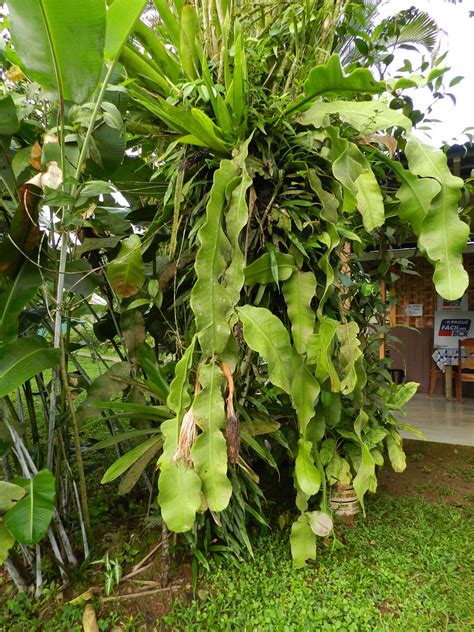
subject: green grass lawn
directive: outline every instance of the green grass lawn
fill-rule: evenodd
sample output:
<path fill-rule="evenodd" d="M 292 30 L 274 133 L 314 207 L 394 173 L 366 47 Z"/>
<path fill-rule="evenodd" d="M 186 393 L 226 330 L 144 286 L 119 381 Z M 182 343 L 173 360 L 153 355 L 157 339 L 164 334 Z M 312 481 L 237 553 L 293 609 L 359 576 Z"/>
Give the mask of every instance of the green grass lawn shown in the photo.
<path fill-rule="evenodd" d="M 333 552 L 321 545 L 317 562 L 301 571 L 292 568 L 289 552 L 287 531 L 261 536 L 255 544 L 255 560 L 241 564 L 238 568 L 213 561 L 207 581 L 201 586 L 197 598 L 190 603 L 177 602 L 165 621 L 168 630 L 257 630 L 261 631 L 330 630 L 358 631 L 387 630 L 470 630 L 473 592 L 472 535 L 469 531 L 471 511 L 438 503 L 430 504 L 419 498 L 396 498 L 384 496 L 373 499 L 369 506 L 367 519 L 360 518 L 353 528 L 340 528 L 340 536 L 346 547 Z"/>

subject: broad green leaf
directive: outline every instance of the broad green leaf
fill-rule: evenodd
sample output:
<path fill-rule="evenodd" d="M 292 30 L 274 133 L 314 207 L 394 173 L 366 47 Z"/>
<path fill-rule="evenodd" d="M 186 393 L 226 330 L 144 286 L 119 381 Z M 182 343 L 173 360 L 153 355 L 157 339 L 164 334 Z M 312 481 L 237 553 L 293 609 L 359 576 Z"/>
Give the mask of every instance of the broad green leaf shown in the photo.
<path fill-rule="evenodd" d="M 39 336 L 30 336 L 26 337 L 22 337 L 0 346 L 0 397 L 10 394 L 27 380 L 41 372 L 57 365 L 60 359 L 60 350 L 56 349 L 51 349 L 45 339 Z"/>
<path fill-rule="evenodd" d="M 31 479 L 16 479 L 28 494 L 4 515 L 4 523 L 12 535 L 21 543 L 27 545 L 36 544 L 47 532 L 54 510 L 55 488 L 55 480 L 53 475 L 48 469 L 42 469 Z"/>
<path fill-rule="evenodd" d="M 303 439 L 299 439 L 298 444 L 298 452 L 295 464 L 295 474 L 298 485 L 303 492 L 309 496 L 311 496 L 318 493 L 321 485 L 321 475 L 314 463 L 314 460 L 311 453 L 312 447 L 312 443 Z"/>
<path fill-rule="evenodd" d="M 120 297 L 127 298 L 135 295 L 143 285 L 145 281 L 144 270 L 144 266 L 141 254 L 141 242 L 138 235 L 132 235 L 122 241 L 121 247 L 118 255 L 108 266 L 107 272 L 108 278 L 114 290 Z"/>
<path fill-rule="evenodd" d="M 404 451 L 402 447 L 402 442 L 400 437 L 397 432 L 391 435 L 387 436 L 386 441 L 388 453 L 391 464 L 394 471 L 399 473 L 404 471 L 406 468 L 406 456 Z"/>
<path fill-rule="evenodd" d="M 306 125 L 312 124 L 316 127 L 322 127 L 325 116 L 333 114 L 337 115 L 340 120 L 350 125 L 363 134 L 372 134 L 380 130 L 385 130 L 392 127 L 400 127 L 408 132 L 412 126 L 412 121 L 400 111 L 391 109 L 383 102 L 374 100 L 370 101 L 336 101 L 325 102 L 321 101 L 315 103 L 305 112 L 300 115 L 299 122 Z"/>
<path fill-rule="evenodd" d="M 398 209 L 398 214 L 401 220 L 410 224 L 416 236 L 419 237 L 422 223 L 429 210 L 432 200 L 441 191 L 441 185 L 437 180 L 430 178 L 420 178 L 405 169 L 399 162 L 390 159 L 382 153 L 378 152 L 377 154 L 383 162 L 385 162 L 394 173 L 401 185 L 396 194 L 396 196 L 400 203 Z"/>
<path fill-rule="evenodd" d="M 332 531 L 333 527 L 333 522 L 330 516 L 326 513 L 322 511 L 315 511 L 307 513 L 309 525 L 316 536 L 325 537 Z"/>
<path fill-rule="evenodd" d="M 206 210 L 206 220 L 198 234 L 200 246 L 196 255 L 195 268 L 197 278 L 191 293 L 191 307 L 195 315 L 200 346 L 205 355 L 210 356 L 216 353 L 222 353 L 230 335 L 230 327 L 229 320 L 233 307 L 233 301 L 221 279 L 227 268 L 226 253 L 230 251 L 230 243 L 223 229 L 223 219 L 226 206 L 226 190 L 230 183 L 239 175 L 235 164 L 229 160 L 222 160 L 219 169 L 215 172 L 209 201 Z"/>
<path fill-rule="evenodd" d="M 9 551 L 13 546 L 15 542 L 15 538 L 10 532 L 4 524 L 3 520 L 0 520 L 0 565 L 4 563 L 8 556 Z"/>
<path fill-rule="evenodd" d="M 296 104 L 290 107 L 287 113 L 302 109 L 309 103 L 313 101 L 320 96 L 348 95 L 361 94 L 374 94 L 383 92 L 385 88 L 384 82 L 376 82 L 369 70 L 364 68 L 358 68 L 347 75 L 343 72 L 339 55 L 333 54 L 325 64 L 319 65 L 312 69 L 307 79 L 304 84 L 304 89 L 305 95 L 297 100 Z"/>
<path fill-rule="evenodd" d="M 462 254 L 469 237 L 469 226 L 460 219 L 458 212 L 458 204 L 463 186 L 462 179 L 452 175 L 447 164 L 447 157 L 443 152 L 422 143 L 411 136 L 406 147 L 406 153 L 410 170 L 413 174 L 423 177 L 434 178 L 441 186 L 441 191 L 435 196 L 425 217 L 422 222 L 419 237 L 419 244 L 434 265 L 435 269 L 433 280 L 437 291 L 440 295 L 449 300 L 454 300 L 462 296 L 468 285 L 468 275 L 462 264 Z"/>
<path fill-rule="evenodd" d="M 334 291 L 335 270 L 331 262 L 331 255 L 334 250 L 340 243 L 340 238 L 337 229 L 333 223 L 327 222 L 327 230 L 322 233 L 318 240 L 326 246 L 326 250 L 322 256 L 318 259 L 318 267 L 325 273 L 326 281 L 323 293 L 319 300 L 317 311 L 318 318 L 321 318 L 323 314 L 323 309 L 327 301 Z"/>
<path fill-rule="evenodd" d="M 37 267 L 26 261 L 18 273 L 17 273 L 11 286 L 6 287 L 0 295 L 0 345 L 16 337 L 18 332 L 18 325 L 20 313 L 28 303 L 35 295 L 41 282 L 41 278 Z"/>
<path fill-rule="evenodd" d="M 266 253 L 254 261 L 245 268 L 245 285 L 252 285 L 255 283 L 265 284 L 275 282 L 273 273 L 272 272 L 271 257 L 270 253 Z M 278 277 L 280 281 L 285 281 L 289 279 L 296 267 L 295 260 L 293 255 L 276 252 L 275 255 L 278 267 Z"/>
<path fill-rule="evenodd" d="M 83 103 L 92 93 L 98 84 L 102 72 L 106 19 L 105 3 L 101 0 L 61 0 L 8 0 L 9 26 L 16 52 L 24 65 L 27 74 L 49 92 L 61 95 L 63 99 Z"/>
<path fill-rule="evenodd" d="M 326 316 L 320 319 L 316 333 L 311 335 L 308 341 L 307 353 L 308 357 L 308 362 L 316 365 L 316 377 L 321 383 L 329 378 L 331 385 L 331 390 L 335 392 L 340 391 L 341 387 L 340 381 L 333 363 L 332 356 L 334 341 L 338 327 L 338 322 Z"/>
<path fill-rule="evenodd" d="M 129 35 L 147 3 L 146 0 L 115 0 L 109 7 L 107 13 L 105 43 L 104 54 L 106 59 L 110 61 L 115 61 L 119 54 Z"/>
<path fill-rule="evenodd" d="M 360 342 L 358 338 L 359 331 L 359 327 L 356 322 L 352 321 L 351 322 L 341 323 L 338 325 L 336 333 L 340 343 L 339 356 L 339 360 L 343 377 L 341 381 L 341 393 L 345 395 L 353 391 L 357 382 L 357 377 L 356 362 L 362 357 L 362 353 L 360 349 Z"/>
<path fill-rule="evenodd" d="M 191 530 L 194 524 L 195 516 L 201 505 L 201 478 L 181 460 L 175 463 L 171 463 L 161 470 L 159 481 L 159 503 L 164 521 L 169 529 L 174 532 L 183 532 Z"/>
<path fill-rule="evenodd" d="M 244 332 L 244 337 L 249 347 L 268 361 L 268 376 L 271 382 L 289 394 L 291 390 L 292 362 L 292 350 L 288 332 L 278 317 L 265 308 L 254 307 L 249 304 L 236 309 L 243 324 Z"/>
<path fill-rule="evenodd" d="M 127 470 L 141 457 L 152 448 L 158 449 L 162 442 L 161 438 L 153 437 L 129 451 L 116 460 L 107 470 L 104 474 L 101 480 L 101 484 L 109 483 L 117 478 Z"/>
<path fill-rule="evenodd" d="M 3 512 L 10 509 L 12 507 L 20 500 L 22 499 L 25 494 L 24 488 L 18 485 L 5 481 L 0 481 L 0 511 Z"/>
<path fill-rule="evenodd" d="M 294 566 L 297 568 L 302 568 L 308 559 L 312 560 L 316 560 L 316 537 L 308 523 L 308 520 L 305 514 L 301 514 L 292 526 L 290 540 L 291 550 Z"/>
<path fill-rule="evenodd" d="M 303 355 L 306 351 L 307 344 L 309 336 L 313 333 L 315 324 L 315 314 L 311 306 L 311 303 L 316 293 L 316 279 L 313 272 L 304 272 L 297 270 L 292 275 L 289 280 L 284 283 L 283 288 L 283 293 L 287 307 L 288 315 L 290 319 L 294 345 L 299 354 Z"/>
<path fill-rule="evenodd" d="M 0 136 L 10 136 L 16 133 L 20 126 L 14 102 L 11 95 L 7 94 L 0 98 Z"/>
<path fill-rule="evenodd" d="M 196 421 L 202 431 L 198 436 L 191 450 L 191 455 L 195 469 L 202 481 L 202 488 L 208 505 L 211 510 L 217 512 L 222 511 L 227 507 L 232 493 L 232 486 L 230 481 L 227 477 L 227 443 L 222 431 L 226 422 L 226 415 L 222 391 L 224 380 L 223 373 L 214 362 L 200 367 L 199 374 L 199 380 L 202 388 L 196 396 L 193 405 L 193 409 Z"/>
<path fill-rule="evenodd" d="M 306 429 L 310 421 L 315 414 L 315 407 L 320 391 L 320 387 L 318 381 L 310 372 L 302 361 L 298 359 L 295 362 L 293 379 L 291 383 L 291 396 L 293 404 L 297 414 L 300 434 L 305 438 Z"/>
<path fill-rule="evenodd" d="M 79 406 L 76 412 L 77 420 L 80 425 L 84 424 L 90 417 L 98 416 L 102 410 L 96 404 L 109 400 L 114 395 L 123 391 L 127 388 L 130 377 L 130 365 L 126 362 L 121 362 L 113 365 L 103 374 L 97 377 L 88 388 L 87 396 Z M 112 407 L 113 402 L 109 402 Z"/>

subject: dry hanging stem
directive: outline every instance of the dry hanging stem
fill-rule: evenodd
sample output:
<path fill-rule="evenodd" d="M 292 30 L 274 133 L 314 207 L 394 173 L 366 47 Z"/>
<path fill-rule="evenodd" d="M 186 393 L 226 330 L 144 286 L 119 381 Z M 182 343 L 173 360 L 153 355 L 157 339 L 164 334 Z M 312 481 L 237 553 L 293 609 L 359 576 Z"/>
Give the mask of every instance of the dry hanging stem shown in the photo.
<path fill-rule="evenodd" d="M 227 365 L 223 361 L 221 364 L 221 368 L 226 379 L 228 388 L 228 394 L 226 400 L 227 421 L 226 430 L 227 449 L 229 461 L 231 464 L 235 464 L 238 460 L 240 449 L 240 423 L 237 415 L 234 409 L 233 401 L 234 391 L 234 384 L 232 375 Z"/>

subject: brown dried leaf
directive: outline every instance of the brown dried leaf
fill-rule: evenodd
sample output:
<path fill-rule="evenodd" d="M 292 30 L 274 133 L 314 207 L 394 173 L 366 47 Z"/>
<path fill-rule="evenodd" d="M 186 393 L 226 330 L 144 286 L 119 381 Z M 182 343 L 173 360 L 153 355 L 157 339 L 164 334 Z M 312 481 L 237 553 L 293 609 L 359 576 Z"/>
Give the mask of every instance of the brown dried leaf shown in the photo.
<path fill-rule="evenodd" d="M 39 171 L 41 171 L 41 162 L 42 150 L 41 146 L 38 141 L 36 141 L 31 148 L 30 156 L 29 159 L 30 163 L 33 167 Z"/>
<path fill-rule="evenodd" d="M 97 622 L 95 611 L 91 604 L 87 603 L 84 610 L 82 622 L 83 626 L 83 632 L 99 632 L 99 628 Z"/>

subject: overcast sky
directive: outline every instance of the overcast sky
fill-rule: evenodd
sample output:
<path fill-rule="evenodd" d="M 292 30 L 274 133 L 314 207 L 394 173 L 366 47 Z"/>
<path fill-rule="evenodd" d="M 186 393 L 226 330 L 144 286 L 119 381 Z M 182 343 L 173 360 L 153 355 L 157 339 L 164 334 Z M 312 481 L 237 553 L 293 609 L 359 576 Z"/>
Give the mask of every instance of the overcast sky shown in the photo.
<path fill-rule="evenodd" d="M 443 99 L 436 107 L 431 114 L 432 118 L 440 119 L 440 123 L 433 124 L 433 130 L 430 134 L 432 142 L 437 145 L 441 145 L 443 141 L 464 143 L 469 139 L 462 132 L 467 127 L 474 126 L 474 18 L 469 18 L 469 11 L 474 11 L 474 0 L 464 0 L 460 3 L 453 4 L 445 0 L 387 0 L 379 9 L 380 16 L 384 17 L 395 14 L 399 11 L 414 6 L 429 13 L 443 30 L 441 51 L 448 50 L 448 56 L 443 64 L 452 67 L 447 76 L 451 79 L 459 75 L 464 76 L 465 80 L 451 89 L 457 100 L 456 106 L 449 98 Z M 430 101 L 426 96 L 421 95 L 415 98 L 415 105 L 420 109 L 425 109 Z M 408 51 L 401 51 L 401 61 L 409 56 Z M 474 129 L 470 132 L 474 135 Z"/>

